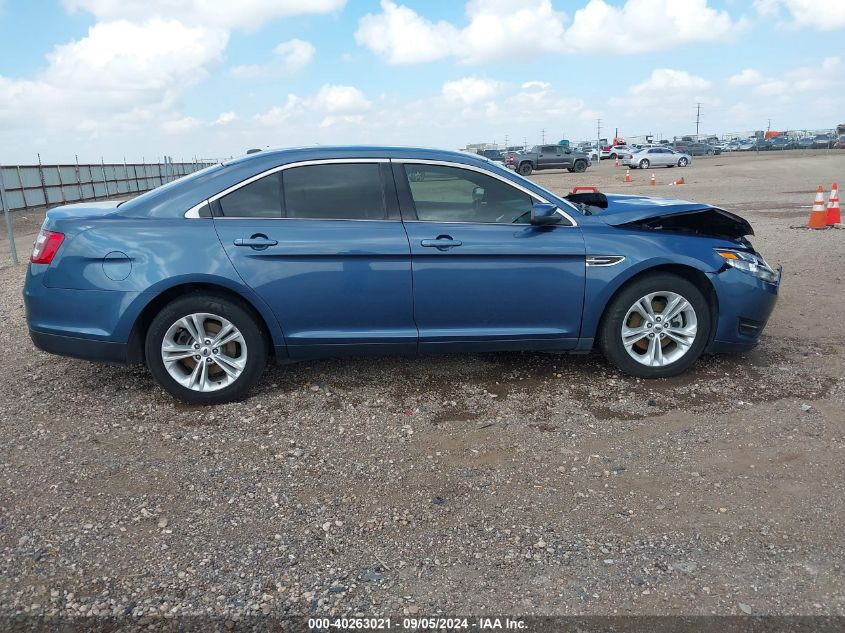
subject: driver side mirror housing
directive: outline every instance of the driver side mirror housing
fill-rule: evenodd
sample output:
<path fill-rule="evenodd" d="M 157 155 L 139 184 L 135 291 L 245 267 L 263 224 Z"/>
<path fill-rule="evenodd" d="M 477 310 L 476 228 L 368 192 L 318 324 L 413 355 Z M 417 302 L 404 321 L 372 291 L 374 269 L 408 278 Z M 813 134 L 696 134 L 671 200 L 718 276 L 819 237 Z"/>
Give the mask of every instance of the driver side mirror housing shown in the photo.
<path fill-rule="evenodd" d="M 530 224 L 540 226 L 558 224 L 561 220 L 563 216 L 559 213 L 556 205 L 547 203 L 536 203 L 532 206 Z"/>

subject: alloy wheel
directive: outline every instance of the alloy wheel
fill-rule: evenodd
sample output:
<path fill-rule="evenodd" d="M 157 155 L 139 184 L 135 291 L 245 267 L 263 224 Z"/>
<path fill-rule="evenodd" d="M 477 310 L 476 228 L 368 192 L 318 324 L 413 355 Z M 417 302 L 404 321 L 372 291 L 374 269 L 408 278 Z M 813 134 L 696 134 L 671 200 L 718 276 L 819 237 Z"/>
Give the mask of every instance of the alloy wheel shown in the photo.
<path fill-rule="evenodd" d="M 243 335 L 231 322 L 224 318 L 210 313 L 193 313 L 180 318 L 169 327 L 163 339 L 161 347 L 161 357 L 164 365 L 171 377 L 183 386 L 194 391 L 204 392 L 215 391 L 230 385 L 238 379 L 245 369 L 247 360 L 247 346 Z"/>
<path fill-rule="evenodd" d="M 629 308 L 622 323 L 621 334 L 624 347 L 631 358 L 644 365 L 654 367 L 662 367 L 676 362 L 687 353 L 696 339 L 698 328 L 698 323 L 696 313 L 691 303 L 681 295 L 670 291 L 651 292 L 642 297 Z"/>

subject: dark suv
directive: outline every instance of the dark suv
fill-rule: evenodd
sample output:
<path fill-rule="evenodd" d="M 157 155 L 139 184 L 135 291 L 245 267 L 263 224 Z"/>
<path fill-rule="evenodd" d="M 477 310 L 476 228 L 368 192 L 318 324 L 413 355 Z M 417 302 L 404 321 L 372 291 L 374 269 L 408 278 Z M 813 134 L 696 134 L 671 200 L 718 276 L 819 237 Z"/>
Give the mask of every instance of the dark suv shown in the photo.
<path fill-rule="evenodd" d="M 584 172 L 591 164 L 590 158 L 586 154 L 561 145 L 540 145 L 532 147 L 529 151 L 508 156 L 507 166 L 514 169 L 523 176 L 530 175 L 534 170 L 555 169 L 566 169 L 571 172 Z"/>

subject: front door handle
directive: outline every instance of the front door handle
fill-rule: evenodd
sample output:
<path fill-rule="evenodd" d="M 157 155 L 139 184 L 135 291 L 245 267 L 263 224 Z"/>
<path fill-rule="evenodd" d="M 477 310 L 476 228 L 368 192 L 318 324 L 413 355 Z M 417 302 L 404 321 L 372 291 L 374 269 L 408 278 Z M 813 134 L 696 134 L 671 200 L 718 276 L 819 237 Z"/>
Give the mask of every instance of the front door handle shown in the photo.
<path fill-rule="evenodd" d="M 257 250 L 262 250 L 278 244 L 278 241 L 269 238 L 263 234 L 255 234 L 248 238 L 236 238 L 233 245 L 237 246 L 250 247 Z"/>
<path fill-rule="evenodd" d="M 447 235 L 442 235 L 434 239 L 424 239 L 420 241 L 421 246 L 438 248 L 440 250 L 447 250 L 450 248 L 462 246 L 462 241 L 453 239 Z"/>

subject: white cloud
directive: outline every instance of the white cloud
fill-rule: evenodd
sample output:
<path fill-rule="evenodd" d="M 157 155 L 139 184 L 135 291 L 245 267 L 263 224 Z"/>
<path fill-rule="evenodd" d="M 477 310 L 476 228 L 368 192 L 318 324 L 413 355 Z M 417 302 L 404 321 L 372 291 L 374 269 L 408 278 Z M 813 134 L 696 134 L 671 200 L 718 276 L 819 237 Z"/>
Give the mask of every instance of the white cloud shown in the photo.
<path fill-rule="evenodd" d="M 293 15 L 335 12 L 343 8 L 347 0 L 307 0 L 239 0 L 235 2 L 228 0 L 61 0 L 68 11 L 86 10 L 102 21 L 122 19 L 141 21 L 154 17 L 176 20 L 189 24 L 201 24 L 226 30 L 237 28 L 254 29 L 273 19 Z M 157 45 L 158 41 L 151 41 L 151 46 Z"/>
<path fill-rule="evenodd" d="M 381 13 L 364 15 L 354 36 L 356 41 L 393 64 L 408 64 L 455 57 L 466 63 L 476 63 L 513 55 L 507 43 L 530 42 L 533 54 L 562 49 L 564 14 L 554 11 L 550 0 L 522 0 L 517 3 L 506 0 L 471 0 L 467 3 L 466 12 L 469 22 L 465 28 L 459 28 L 446 21 L 433 22 L 416 13 L 413 9 L 390 0 L 381 0 Z"/>
<path fill-rule="evenodd" d="M 69 121 L 80 121 L 80 126 L 89 131 L 115 124 L 120 127 L 126 123 L 125 113 L 143 111 L 166 112 L 173 107 L 182 91 L 205 78 L 207 66 L 220 58 L 228 40 L 228 35 L 224 32 L 199 26 L 188 27 L 178 22 L 154 18 L 138 25 L 122 20 L 94 24 L 82 39 L 58 46 L 47 56 L 48 67 L 32 80 L 19 80 L 0 77 L 0 118 L 25 120 L 35 118 L 44 126 L 67 126 Z"/>
<path fill-rule="evenodd" d="M 657 95 L 664 95 L 670 92 L 677 93 L 698 93 L 708 90 L 712 85 L 710 81 L 683 70 L 665 69 L 655 69 L 647 80 L 633 86 L 629 89 L 629 95 L 637 97 L 649 97 Z"/>
<path fill-rule="evenodd" d="M 728 85 L 740 87 L 752 87 L 756 94 L 771 97 L 805 93 L 833 88 L 838 85 L 838 79 L 843 69 L 842 59 L 836 55 L 824 59 L 819 66 L 799 67 L 786 70 L 778 77 L 767 77 L 755 69 L 746 69 L 728 79 Z"/>
<path fill-rule="evenodd" d="M 766 96 L 777 96 L 785 93 L 790 87 L 786 81 L 777 79 L 770 79 L 772 80 L 767 80 L 757 86 L 755 90 L 758 94 Z"/>
<path fill-rule="evenodd" d="M 734 22 L 728 13 L 710 7 L 707 0 L 627 0 L 620 9 L 603 0 L 590 0 L 586 6 L 575 13 L 572 25 L 567 31 L 568 44 L 577 49 L 596 49 L 599 43 L 602 51 L 629 54 L 666 49 L 688 43 L 724 39 L 733 35 L 744 26 L 744 21 Z"/>
<path fill-rule="evenodd" d="M 356 42 L 368 48 L 377 54 L 386 58 L 389 63 L 396 64 L 414 63 L 436 60 L 449 56 L 460 35 L 459 31 L 452 25 L 444 21 L 434 23 L 424 18 L 408 7 L 397 4 L 390 0 L 382 0 L 381 4 L 382 12 L 378 14 L 368 14 L 361 18 L 355 36 Z"/>
<path fill-rule="evenodd" d="M 345 114 L 358 113 L 370 109 L 371 103 L 360 90 L 352 86 L 324 84 L 313 99 L 313 105 L 317 108 L 331 114 Z"/>
<path fill-rule="evenodd" d="M 682 124 L 687 131 L 689 122 L 695 120 L 696 102 L 703 102 L 706 113 L 709 107 L 719 104 L 719 100 L 712 89 L 713 85 L 711 81 L 683 70 L 663 68 L 654 70 L 647 79 L 630 87 L 626 94 L 612 97 L 609 101 L 609 105 L 620 113 L 623 121 L 634 120 L 639 121 L 636 125 L 646 125 L 652 122 L 668 125 Z M 628 130 L 627 134 L 634 133 Z"/>
<path fill-rule="evenodd" d="M 238 79 L 251 79 L 260 76 L 264 71 L 261 65 L 255 64 L 248 64 L 246 65 L 239 65 L 231 68 L 226 72 L 230 77 Z"/>
<path fill-rule="evenodd" d="M 237 116 L 234 112 L 228 111 L 220 113 L 218 117 L 215 122 L 215 125 L 227 125 L 231 123 L 237 119 Z"/>
<path fill-rule="evenodd" d="M 603 0 L 591 0 L 575 13 L 571 25 L 566 27 L 567 15 L 554 9 L 551 0 L 469 0 L 466 6 L 467 25 L 461 28 L 447 21 L 432 22 L 409 7 L 392 0 L 381 0 L 381 12 L 362 17 L 355 35 L 357 42 L 393 64 L 406 64 L 431 61 L 453 57 L 465 63 L 477 63 L 514 56 L 512 44 L 529 43 L 531 57 L 541 54 L 591 50 L 627 54 L 666 49 L 692 42 L 719 40 L 731 37 L 745 26 L 745 20 L 734 21 L 728 12 L 709 7 L 708 0 L 627 0 L 620 8 Z"/>
<path fill-rule="evenodd" d="M 761 15 L 768 16 L 776 16 L 782 19 L 781 25 L 793 28 L 807 27 L 823 31 L 831 31 L 845 27 L 845 3 L 841 0 L 754 0 L 754 6 Z M 783 10 L 788 15 L 783 17 Z"/>
<path fill-rule="evenodd" d="M 311 62 L 315 54 L 315 48 L 310 42 L 299 39 L 293 39 L 276 45 L 274 52 L 279 58 L 286 72 L 291 73 L 295 73 L 301 70 Z"/>
<path fill-rule="evenodd" d="M 763 82 L 764 78 L 761 72 L 755 69 L 748 68 L 732 76 L 728 80 L 728 85 L 740 87 L 757 85 Z"/>
<path fill-rule="evenodd" d="M 534 80 L 525 82 L 520 86 L 524 89 L 547 89 L 551 87 L 551 84 L 548 82 Z"/>
<path fill-rule="evenodd" d="M 201 125 L 201 121 L 193 117 L 183 117 L 176 119 L 170 120 L 163 122 L 161 126 L 165 133 L 170 134 L 183 134 L 192 131 Z"/>
<path fill-rule="evenodd" d="M 447 100 L 458 101 L 468 105 L 480 101 L 489 99 L 498 93 L 502 85 L 500 82 L 492 80 L 473 77 L 466 77 L 462 79 L 446 82 L 442 86 L 441 93 Z"/>

